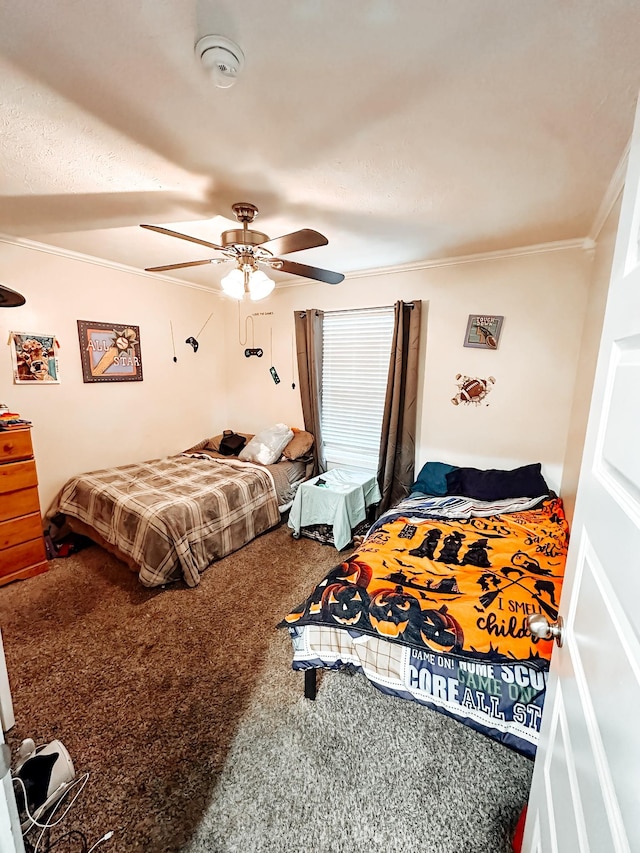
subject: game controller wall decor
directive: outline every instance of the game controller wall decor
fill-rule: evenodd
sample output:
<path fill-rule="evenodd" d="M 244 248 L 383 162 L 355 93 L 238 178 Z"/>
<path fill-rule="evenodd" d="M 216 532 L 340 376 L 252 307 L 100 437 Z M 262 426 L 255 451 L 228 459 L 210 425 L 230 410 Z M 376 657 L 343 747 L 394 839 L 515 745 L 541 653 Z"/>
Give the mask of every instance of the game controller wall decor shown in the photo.
<path fill-rule="evenodd" d="M 29 384 L 33 385 L 42 384 L 60 383 L 60 377 L 56 350 L 59 345 L 55 335 L 28 333 L 10 332 L 9 339 L 12 355 L 14 384 Z"/>

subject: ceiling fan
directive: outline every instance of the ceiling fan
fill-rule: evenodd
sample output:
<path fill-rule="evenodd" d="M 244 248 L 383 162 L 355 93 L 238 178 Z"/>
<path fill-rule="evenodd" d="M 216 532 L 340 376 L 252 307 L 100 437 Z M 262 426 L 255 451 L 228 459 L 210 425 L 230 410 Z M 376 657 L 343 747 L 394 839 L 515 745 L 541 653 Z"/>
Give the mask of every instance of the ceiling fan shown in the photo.
<path fill-rule="evenodd" d="M 26 300 L 23 295 L 3 285 L 0 285 L 0 307 L 17 307 L 25 304 Z"/>
<path fill-rule="evenodd" d="M 251 203 L 235 203 L 232 208 L 238 222 L 242 224 L 242 229 L 235 228 L 222 232 L 219 245 L 155 225 L 142 224 L 141 227 L 208 247 L 220 253 L 222 257 L 151 267 L 145 271 L 157 272 L 215 263 L 235 262 L 235 268 L 221 280 L 222 289 L 229 295 L 241 300 L 246 293 L 254 300 L 265 298 L 274 289 L 274 282 L 266 276 L 261 266 L 331 284 L 337 284 L 344 280 L 344 274 L 283 259 L 278 256 L 329 244 L 325 236 L 312 229 L 302 229 L 271 240 L 265 233 L 249 229 L 248 225 L 252 223 L 259 209 Z"/>

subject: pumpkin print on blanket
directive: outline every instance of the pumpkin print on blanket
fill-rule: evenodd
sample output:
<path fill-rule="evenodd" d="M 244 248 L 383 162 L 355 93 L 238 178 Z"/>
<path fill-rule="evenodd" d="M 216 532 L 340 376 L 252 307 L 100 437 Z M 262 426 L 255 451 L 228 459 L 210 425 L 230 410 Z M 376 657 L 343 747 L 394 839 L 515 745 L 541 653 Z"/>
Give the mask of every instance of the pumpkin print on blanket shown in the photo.
<path fill-rule="evenodd" d="M 388 521 L 383 519 L 351 557 L 334 568 L 303 603 L 282 620 L 281 627 L 310 624 L 320 624 L 368 634 L 432 652 L 455 654 L 491 661 L 537 660 L 542 664 L 550 659 L 553 642 L 532 637 L 527 628 L 527 616 L 537 611 L 544 614 L 552 621 L 556 621 L 568 539 L 568 527 L 560 500 L 552 496 L 533 509 L 495 516 L 452 519 L 429 517 L 423 519 L 400 514 Z"/>

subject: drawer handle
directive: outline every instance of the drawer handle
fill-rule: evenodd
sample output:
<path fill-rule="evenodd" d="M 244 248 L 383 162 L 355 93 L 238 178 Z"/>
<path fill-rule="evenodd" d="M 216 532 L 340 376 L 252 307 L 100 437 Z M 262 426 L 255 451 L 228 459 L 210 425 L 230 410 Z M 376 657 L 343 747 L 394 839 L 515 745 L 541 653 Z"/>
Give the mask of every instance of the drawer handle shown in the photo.
<path fill-rule="evenodd" d="M 12 451 L 14 448 L 14 444 L 12 443 L 6 443 L 3 447 L 4 452 L 8 453 Z"/>

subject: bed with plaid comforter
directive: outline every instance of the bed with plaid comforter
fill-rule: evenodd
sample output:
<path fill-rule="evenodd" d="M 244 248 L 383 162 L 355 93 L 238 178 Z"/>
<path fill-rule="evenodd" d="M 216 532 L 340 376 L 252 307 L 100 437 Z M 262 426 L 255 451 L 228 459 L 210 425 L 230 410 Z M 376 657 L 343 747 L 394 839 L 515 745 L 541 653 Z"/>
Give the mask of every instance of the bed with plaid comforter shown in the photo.
<path fill-rule="evenodd" d="M 48 514 L 62 513 L 87 525 L 137 566 L 140 580 L 144 586 L 155 587 L 183 578 L 187 585 L 193 587 L 199 583 L 201 573 L 215 561 L 238 549 L 280 521 L 278 502 L 272 474 L 266 467 L 228 459 L 224 460 L 181 455 L 86 473 L 70 479 L 61 490 Z"/>

